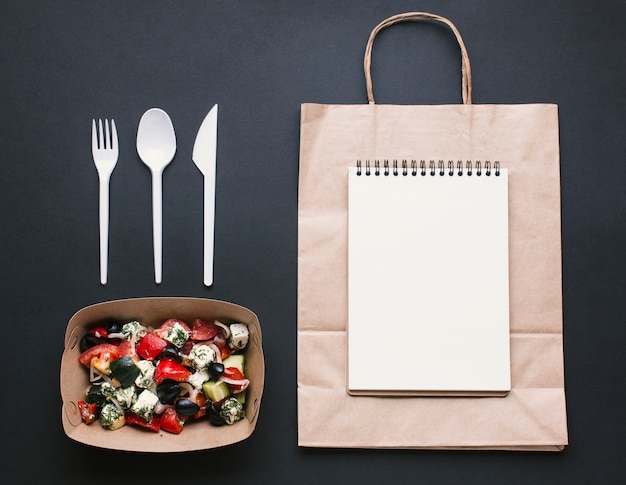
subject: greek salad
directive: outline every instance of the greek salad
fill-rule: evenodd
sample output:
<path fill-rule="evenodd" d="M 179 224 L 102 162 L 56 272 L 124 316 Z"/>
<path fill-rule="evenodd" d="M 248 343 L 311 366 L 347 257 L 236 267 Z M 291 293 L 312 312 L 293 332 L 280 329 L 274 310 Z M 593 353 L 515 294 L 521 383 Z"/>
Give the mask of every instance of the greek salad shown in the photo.
<path fill-rule="evenodd" d="M 249 337 L 248 326 L 243 323 L 224 324 L 216 320 L 208 321 L 197 318 L 189 325 L 180 319 L 168 319 L 156 328 L 145 327 L 139 321 L 113 322 L 92 328 L 81 338 L 79 362 L 88 370 L 89 385 L 84 398 L 77 402 L 82 420 L 88 425 L 98 420 L 103 429 L 114 430 L 126 425 L 133 425 L 156 432 L 163 431 L 179 434 L 187 423 L 203 418 L 214 426 L 231 425 L 244 418 L 245 394 L 250 382 L 245 375 L 245 351 Z"/>

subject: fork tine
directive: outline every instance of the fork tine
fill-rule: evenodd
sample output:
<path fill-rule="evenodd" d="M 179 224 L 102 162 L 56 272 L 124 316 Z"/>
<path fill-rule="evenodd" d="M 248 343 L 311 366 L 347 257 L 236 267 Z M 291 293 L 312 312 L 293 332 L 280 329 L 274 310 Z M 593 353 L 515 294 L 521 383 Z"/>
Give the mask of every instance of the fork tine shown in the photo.
<path fill-rule="evenodd" d="M 98 149 L 98 143 L 97 132 L 96 123 L 95 119 L 92 119 L 92 152 Z"/>
<path fill-rule="evenodd" d="M 115 122 L 114 119 L 111 119 L 111 146 L 112 150 L 117 153 L 118 151 L 118 139 Z"/>
<path fill-rule="evenodd" d="M 105 148 L 104 141 L 103 132 L 103 128 L 102 119 L 99 119 L 98 122 L 98 126 L 99 144 L 99 148 L 101 149 Z"/>
<path fill-rule="evenodd" d="M 105 124 L 104 122 L 105 130 L 105 136 L 103 148 L 107 149 L 111 149 L 111 144 L 110 131 L 108 119 L 105 119 Z"/>

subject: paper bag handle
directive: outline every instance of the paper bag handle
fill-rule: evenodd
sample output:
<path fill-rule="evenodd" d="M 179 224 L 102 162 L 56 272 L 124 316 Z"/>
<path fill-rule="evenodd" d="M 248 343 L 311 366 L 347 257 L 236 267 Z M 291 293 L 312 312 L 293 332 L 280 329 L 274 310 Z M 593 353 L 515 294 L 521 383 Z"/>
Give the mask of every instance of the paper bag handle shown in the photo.
<path fill-rule="evenodd" d="M 471 71 L 469 57 L 465 45 L 459 32 L 451 21 L 438 15 L 422 12 L 410 12 L 392 16 L 384 20 L 373 29 L 367 43 L 364 59 L 364 68 L 366 83 L 367 93 L 369 104 L 375 104 L 373 92 L 371 74 L 370 70 L 371 66 L 371 55 L 374 38 L 382 30 L 394 24 L 409 21 L 435 21 L 440 22 L 448 26 L 454 34 L 459 44 L 461 52 L 462 88 L 463 104 L 472 104 L 471 93 L 472 95 L 471 78 Z"/>

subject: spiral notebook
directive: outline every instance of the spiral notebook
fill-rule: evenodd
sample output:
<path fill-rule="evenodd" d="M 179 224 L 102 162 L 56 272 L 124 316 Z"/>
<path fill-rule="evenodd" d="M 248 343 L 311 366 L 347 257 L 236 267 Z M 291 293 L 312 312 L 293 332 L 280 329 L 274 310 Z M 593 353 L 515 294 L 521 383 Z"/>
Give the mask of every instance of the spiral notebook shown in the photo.
<path fill-rule="evenodd" d="M 349 170 L 348 275 L 348 335 L 347 392 L 356 395 L 392 395 L 503 396 L 510 390 L 508 241 L 508 173 L 498 162 L 377 162 L 360 162 Z"/>

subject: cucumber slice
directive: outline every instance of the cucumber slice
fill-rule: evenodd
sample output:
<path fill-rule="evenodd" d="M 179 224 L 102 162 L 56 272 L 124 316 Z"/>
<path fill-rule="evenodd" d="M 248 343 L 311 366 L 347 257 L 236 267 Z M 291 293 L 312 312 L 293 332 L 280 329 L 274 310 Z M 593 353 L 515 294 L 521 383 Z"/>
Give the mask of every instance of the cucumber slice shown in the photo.
<path fill-rule="evenodd" d="M 243 391 L 234 395 L 234 396 L 241 404 L 245 404 L 246 400 L 246 397 L 247 389 Z"/>
<path fill-rule="evenodd" d="M 221 382 L 207 381 L 202 386 L 203 393 L 204 393 L 206 398 L 211 400 L 213 402 L 218 402 L 224 399 L 230 395 L 229 388 L 225 382 Z"/>
<path fill-rule="evenodd" d="M 89 403 L 96 403 L 99 410 L 107 403 L 107 398 L 102 392 L 101 386 L 97 385 L 92 385 L 89 389 L 86 395 L 86 401 Z"/>
<path fill-rule="evenodd" d="M 235 354 L 229 356 L 222 361 L 224 367 L 234 367 L 238 369 L 241 373 L 245 375 L 244 369 L 245 365 L 245 359 L 244 354 Z"/>
<path fill-rule="evenodd" d="M 123 387 L 128 387 L 132 385 L 137 377 L 140 373 L 140 369 L 135 364 L 134 360 L 129 356 L 125 356 L 111 362 L 110 367 L 111 375 L 119 381 Z"/>

